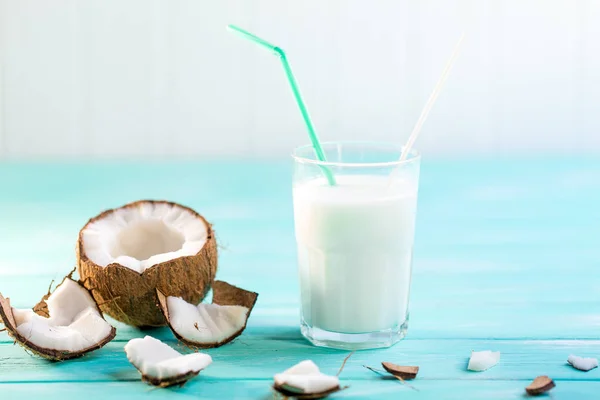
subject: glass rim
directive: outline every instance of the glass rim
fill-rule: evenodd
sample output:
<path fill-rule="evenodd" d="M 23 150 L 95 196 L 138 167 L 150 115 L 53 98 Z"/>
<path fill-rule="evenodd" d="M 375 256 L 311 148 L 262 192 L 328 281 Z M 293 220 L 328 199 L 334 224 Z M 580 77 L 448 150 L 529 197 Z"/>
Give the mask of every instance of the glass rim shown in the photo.
<path fill-rule="evenodd" d="M 348 162 L 326 161 L 322 161 L 305 157 L 298 155 L 300 151 L 313 148 L 312 144 L 308 144 L 295 147 L 291 154 L 295 162 L 320 166 L 336 167 L 393 167 L 410 164 L 419 161 L 421 157 L 420 152 L 414 148 L 411 149 L 406 160 L 401 160 L 378 162 Z M 334 145 L 349 145 L 372 146 L 381 146 L 396 150 L 401 152 L 405 146 L 390 142 L 380 141 L 327 141 L 320 144 L 324 147 Z"/>

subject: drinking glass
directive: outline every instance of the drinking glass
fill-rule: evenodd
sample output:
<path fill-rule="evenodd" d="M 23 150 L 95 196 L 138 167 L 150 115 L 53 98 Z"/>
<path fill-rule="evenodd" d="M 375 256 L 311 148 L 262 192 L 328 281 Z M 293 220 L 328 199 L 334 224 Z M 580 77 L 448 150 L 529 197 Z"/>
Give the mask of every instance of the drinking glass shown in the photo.
<path fill-rule="evenodd" d="M 389 347 L 405 336 L 409 318 L 409 298 L 412 268 L 414 234 L 420 162 L 420 155 L 413 149 L 406 160 L 400 161 L 402 146 L 386 143 L 360 142 L 331 142 L 322 144 L 327 162 L 317 160 L 311 146 L 298 147 L 294 152 L 293 198 L 301 299 L 301 332 L 313 345 L 354 350 L 370 348 Z M 336 179 L 332 186 L 325 177 L 324 169 L 329 169 Z"/>

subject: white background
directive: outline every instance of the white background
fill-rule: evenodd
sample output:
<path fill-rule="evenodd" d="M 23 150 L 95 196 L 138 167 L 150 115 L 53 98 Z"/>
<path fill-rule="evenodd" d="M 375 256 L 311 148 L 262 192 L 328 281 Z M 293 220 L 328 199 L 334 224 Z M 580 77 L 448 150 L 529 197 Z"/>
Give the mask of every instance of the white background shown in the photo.
<path fill-rule="evenodd" d="M 322 140 L 357 139 L 405 141 L 462 30 L 468 33 L 462 52 L 417 144 L 422 151 L 437 155 L 486 154 L 600 152 L 600 1 L 506 0 L 421 1 L 265 0 L 0 0 L 0 158 L 29 158 L 150 157 L 285 156 L 293 146 L 307 142 L 305 130 L 277 57 L 225 30 L 226 23 L 234 23 L 285 48 Z"/>

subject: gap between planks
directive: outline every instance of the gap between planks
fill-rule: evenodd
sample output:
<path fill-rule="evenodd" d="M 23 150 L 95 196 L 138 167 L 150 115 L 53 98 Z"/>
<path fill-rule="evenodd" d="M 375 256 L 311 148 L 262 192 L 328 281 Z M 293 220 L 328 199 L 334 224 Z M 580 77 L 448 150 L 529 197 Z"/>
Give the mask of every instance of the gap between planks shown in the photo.
<path fill-rule="evenodd" d="M 95 380 L 86 381 L 70 380 L 54 380 L 50 381 L 46 380 L 18 381 L 0 381 L 0 385 L 23 384 L 62 384 L 66 383 L 87 384 L 108 383 L 141 382 L 140 378 L 132 379 L 117 379 Z M 411 381 L 416 384 L 420 381 L 423 382 L 455 382 L 459 381 L 470 382 L 531 382 L 534 378 L 517 378 L 513 379 L 501 378 L 494 378 L 484 379 L 480 378 L 472 379 L 450 378 L 441 378 L 437 379 L 431 378 L 418 378 L 418 380 Z M 210 382 L 226 382 L 230 381 L 235 382 L 270 382 L 274 379 L 272 377 L 258 378 L 226 378 L 200 377 L 202 378 L 195 378 L 199 381 Z M 600 383 L 600 377 L 595 379 L 591 378 L 581 379 L 555 378 L 551 379 L 556 382 L 572 382 L 576 383 L 581 382 Z M 345 379 L 341 378 L 342 381 L 347 382 L 355 381 L 359 382 L 380 381 L 384 379 L 373 378 L 353 378 Z"/>
<path fill-rule="evenodd" d="M 495 341 L 499 342 L 504 341 L 545 342 L 585 342 L 587 341 L 596 342 L 600 341 L 598 337 L 582 337 L 574 338 L 564 337 L 560 338 L 552 337 L 548 338 L 520 337 L 496 338 L 474 337 L 457 338 L 459 337 L 439 338 L 431 337 L 433 338 L 412 338 L 402 340 L 399 344 L 408 342 L 419 341 Z M 299 337 L 294 338 L 286 337 L 274 337 L 270 335 L 261 336 L 257 335 L 249 337 L 242 337 L 241 339 L 266 341 L 270 340 L 296 342 L 307 342 L 306 339 Z M 114 339 L 109 343 L 126 343 L 135 338 L 139 338 L 141 336 L 132 336 L 131 338 L 125 339 Z M 4 338 L 0 340 L 0 345 L 14 345 L 14 340 Z M 166 339 L 159 339 L 164 342 L 177 343 L 180 342 L 173 337 Z M 358 350 L 361 352 L 370 350 Z M 376 350 L 385 350 L 387 349 L 373 349 Z M 395 348 L 391 346 L 388 350 Z M 233 341 L 232 344 L 237 342 Z"/>

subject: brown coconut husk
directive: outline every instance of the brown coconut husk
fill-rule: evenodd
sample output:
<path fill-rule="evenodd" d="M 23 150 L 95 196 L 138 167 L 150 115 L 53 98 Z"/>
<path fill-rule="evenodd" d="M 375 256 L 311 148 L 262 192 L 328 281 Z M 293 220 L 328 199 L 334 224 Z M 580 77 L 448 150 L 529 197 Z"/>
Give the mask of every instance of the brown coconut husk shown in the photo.
<path fill-rule="evenodd" d="M 46 301 L 50 296 L 51 292 L 48 292 L 47 294 L 43 296 L 41 300 L 33 307 L 33 311 L 37 314 L 46 318 L 49 318 L 49 312 L 47 306 Z"/>
<path fill-rule="evenodd" d="M 419 370 L 419 366 L 402 366 L 388 362 L 382 362 L 382 365 L 385 370 L 391 374 L 404 380 L 410 380 L 415 379 L 417 375 Z"/>
<path fill-rule="evenodd" d="M 213 285 L 213 296 L 212 303 L 222 306 L 242 306 L 249 309 L 248 316 L 249 316 L 258 298 L 258 293 L 249 291 L 235 286 L 223 281 L 215 281 Z"/>
<path fill-rule="evenodd" d="M 252 310 L 258 298 L 258 293 L 245 290 L 223 281 L 215 281 L 212 286 L 213 290 L 213 299 L 212 303 L 223 306 L 242 306 L 248 308 L 248 312 L 246 316 L 246 320 L 243 327 L 227 338 L 215 343 L 198 343 L 187 339 L 176 332 L 170 324 L 169 312 L 167 302 L 167 296 L 157 288 L 158 305 L 167 321 L 169 327 L 177 338 L 179 340 L 187 346 L 196 349 L 216 348 L 228 343 L 240 336 L 245 329 Z"/>
<path fill-rule="evenodd" d="M 182 385 L 190 379 L 198 375 L 202 371 L 190 371 L 188 373 L 172 377 L 159 379 L 159 378 L 150 377 L 142 374 L 142 380 L 151 384 L 158 387 L 163 388 L 172 386 L 177 385 Z"/>
<path fill-rule="evenodd" d="M 54 361 L 61 361 L 80 357 L 94 350 L 101 348 L 113 339 L 116 335 L 116 329 L 112 327 L 110 334 L 100 342 L 76 352 L 65 351 L 40 347 L 30 342 L 22 335 L 18 332 L 9 298 L 4 298 L 0 292 L 0 316 L 5 326 L 7 333 L 14 338 L 16 342 L 26 349 L 44 358 Z M 40 304 L 45 302 L 49 295 L 47 293 L 38 304 L 34 307 L 34 312 L 47 317 L 47 305 L 45 310 L 45 314 L 36 312 L 35 308 L 44 309 Z M 68 275 L 58 287 L 65 281 L 69 279 L 83 287 L 79 282 L 72 280 Z M 98 311 L 101 311 L 96 305 Z"/>
<path fill-rule="evenodd" d="M 327 397 L 337 392 L 344 390 L 348 388 L 348 386 L 342 387 L 338 386 L 329 390 L 323 392 L 317 393 L 299 393 L 291 388 L 289 390 L 287 385 L 273 385 L 273 389 L 277 392 L 282 395 L 286 398 L 291 398 L 301 400 L 313 400 L 322 399 Z"/>
<path fill-rule="evenodd" d="M 549 391 L 556 386 L 553 380 L 546 376 L 537 376 L 532 383 L 525 388 L 526 392 L 530 395 L 539 395 Z"/>
<path fill-rule="evenodd" d="M 163 204 L 183 208 L 204 222 L 207 228 L 207 241 L 197 255 L 182 257 L 159 264 L 147 269 L 141 274 L 117 263 L 102 267 L 95 264 L 83 253 L 83 230 L 90 224 L 116 211 L 117 209 L 108 210 L 89 220 L 80 232 L 77 245 L 77 270 L 85 287 L 89 289 L 103 312 L 117 320 L 133 326 L 142 327 L 164 326 L 166 322 L 162 312 L 156 305 L 158 300 L 156 293 L 157 289 L 168 296 L 182 297 L 187 302 L 197 304 L 204 298 L 211 287 L 217 271 L 217 247 L 215 234 L 210 223 L 199 214 L 190 208 L 171 202 L 163 201 L 143 200 L 128 204 L 120 208 L 134 208 L 146 203 Z"/>

